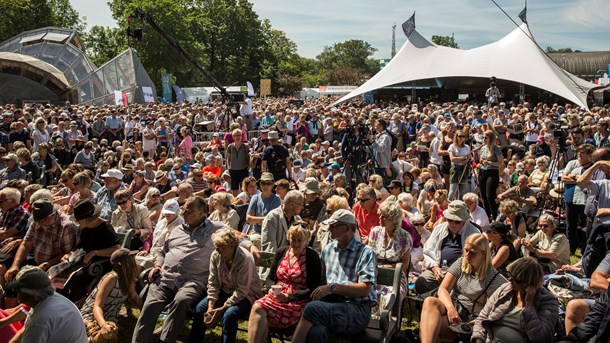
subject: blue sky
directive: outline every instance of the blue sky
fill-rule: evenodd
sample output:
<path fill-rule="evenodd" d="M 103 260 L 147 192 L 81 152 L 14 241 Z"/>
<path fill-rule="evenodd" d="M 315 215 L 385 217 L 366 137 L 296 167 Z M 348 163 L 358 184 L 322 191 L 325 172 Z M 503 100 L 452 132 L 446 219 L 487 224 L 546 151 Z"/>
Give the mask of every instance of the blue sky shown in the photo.
<path fill-rule="evenodd" d="M 297 43 L 299 54 L 308 57 L 314 57 L 321 52 L 324 46 L 350 39 L 360 39 L 368 42 L 378 50 L 374 58 L 390 58 L 392 26 L 396 22 L 396 50 L 400 49 L 406 38 L 402 32 L 400 25 L 416 10 L 416 29 L 429 40 L 432 35 L 454 35 L 461 48 L 469 49 L 496 41 L 514 29 L 515 25 L 489 0 L 330 0 L 293 1 L 289 0 L 256 0 L 253 7 L 260 17 L 271 21 L 273 27 L 284 31 L 288 37 Z M 530 29 L 541 47 L 569 48 L 585 51 L 610 51 L 610 28 L 607 18 L 610 13 L 610 0 L 529 0 L 528 5 L 528 20 Z M 116 26 L 105 0 L 70 0 L 73 6 L 86 20 L 89 25 Z M 517 16 L 525 3 L 521 0 L 495 0 L 517 23 Z"/>

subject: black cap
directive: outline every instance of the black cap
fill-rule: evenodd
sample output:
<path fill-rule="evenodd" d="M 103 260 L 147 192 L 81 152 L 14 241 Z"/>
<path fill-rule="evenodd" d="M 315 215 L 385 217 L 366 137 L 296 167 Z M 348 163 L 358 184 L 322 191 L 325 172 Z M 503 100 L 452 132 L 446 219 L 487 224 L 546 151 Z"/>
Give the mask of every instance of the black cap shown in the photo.
<path fill-rule="evenodd" d="M 506 235 L 507 234 L 511 231 L 511 227 L 508 225 L 503 223 L 497 222 L 493 222 L 489 225 L 485 226 L 482 228 L 483 232 L 494 232 L 500 234 Z"/>
<path fill-rule="evenodd" d="M 388 188 L 400 188 L 402 190 L 403 187 L 401 182 L 397 180 L 392 180 L 389 185 Z"/>

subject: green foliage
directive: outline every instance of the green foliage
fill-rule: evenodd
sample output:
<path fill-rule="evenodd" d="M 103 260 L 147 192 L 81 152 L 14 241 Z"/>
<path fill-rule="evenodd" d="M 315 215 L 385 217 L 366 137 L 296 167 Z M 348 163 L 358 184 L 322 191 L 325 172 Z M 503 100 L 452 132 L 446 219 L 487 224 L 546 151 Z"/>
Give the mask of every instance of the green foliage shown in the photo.
<path fill-rule="evenodd" d="M 578 52 L 582 52 L 579 50 L 573 50 L 570 48 L 561 48 L 557 49 L 557 50 L 551 47 L 547 47 L 546 50 L 547 53 L 567 53 Z"/>
<path fill-rule="evenodd" d="M 127 39 L 124 30 L 117 28 L 112 28 L 100 26 L 92 26 L 89 31 L 82 35 L 82 37 L 87 54 L 95 65 L 99 67 L 101 66 L 128 48 Z"/>
<path fill-rule="evenodd" d="M 79 18 L 78 13 L 72 7 L 69 0 L 0 0 L 0 12 L 3 18 L 0 22 L 0 42 L 8 39 L 22 32 L 44 27 L 51 26 L 70 28 L 82 32 L 84 28 L 84 24 Z"/>
<path fill-rule="evenodd" d="M 326 83 L 336 85 L 350 85 L 359 84 L 365 79 L 371 76 L 379 70 L 378 60 L 372 59 L 371 56 L 378 50 L 363 40 L 347 40 L 347 41 L 336 43 L 331 46 L 326 46 L 323 50 L 316 58 L 321 68 L 325 70 L 324 76 Z"/>
<path fill-rule="evenodd" d="M 459 49 L 459 46 L 455 40 L 453 33 L 451 36 L 447 36 L 433 35 L 431 39 L 433 43 L 437 44 L 437 45 L 449 47 Z"/>

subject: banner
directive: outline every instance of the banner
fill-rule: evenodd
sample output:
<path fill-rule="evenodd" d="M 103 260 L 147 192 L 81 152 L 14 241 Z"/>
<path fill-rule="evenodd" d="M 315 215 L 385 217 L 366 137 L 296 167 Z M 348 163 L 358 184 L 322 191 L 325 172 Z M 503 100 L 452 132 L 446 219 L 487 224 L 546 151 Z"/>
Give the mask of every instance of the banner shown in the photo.
<path fill-rule="evenodd" d="M 185 101 L 185 96 L 181 88 L 177 85 L 173 85 L 173 89 L 176 94 L 177 103 L 181 104 L 182 103 Z"/>
<path fill-rule="evenodd" d="M 248 94 L 249 97 L 253 97 L 255 94 L 254 89 L 252 85 L 249 81 L 246 82 L 247 86 Z"/>
<path fill-rule="evenodd" d="M 261 79 L 260 82 L 260 96 L 262 97 L 266 96 L 271 95 L 271 79 Z"/>
<path fill-rule="evenodd" d="M 155 100 L 153 94 L 153 92 L 152 87 L 147 87 L 143 86 L 142 88 L 144 100 L 145 103 L 154 102 Z"/>
<path fill-rule="evenodd" d="M 122 105 L 123 103 L 123 93 L 120 91 L 114 91 L 115 103 L 115 105 Z"/>
<path fill-rule="evenodd" d="M 162 83 L 162 95 L 166 102 L 171 102 L 172 98 L 172 83 L 171 78 L 172 80 L 172 74 L 170 73 L 163 72 L 161 73 Z"/>

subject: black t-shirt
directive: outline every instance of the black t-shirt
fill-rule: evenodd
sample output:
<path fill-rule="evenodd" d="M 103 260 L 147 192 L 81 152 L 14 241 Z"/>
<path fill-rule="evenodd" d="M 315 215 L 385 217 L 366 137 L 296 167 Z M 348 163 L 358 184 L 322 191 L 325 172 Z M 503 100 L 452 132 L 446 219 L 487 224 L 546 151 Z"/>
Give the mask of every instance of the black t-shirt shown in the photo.
<path fill-rule="evenodd" d="M 285 160 L 289 155 L 287 148 L 282 145 L 272 145 L 264 149 L 262 156 L 262 160 L 267 162 L 267 166 L 269 171 L 274 174 L 278 173 L 285 172 L 286 168 Z"/>
<path fill-rule="evenodd" d="M 92 251 L 105 249 L 120 244 L 120 242 L 114 229 L 109 222 L 104 221 L 103 223 L 93 228 L 81 228 L 79 239 L 77 246 L 77 248 L 83 248 L 87 253 Z"/>
<path fill-rule="evenodd" d="M 24 143 L 31 140 L 29 131 L 25 128 L 20 134 L 16 131 L 12 131 L 9 135 L 9 139 L 11 143 L 15 142 L 20 141 Z"/>

